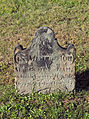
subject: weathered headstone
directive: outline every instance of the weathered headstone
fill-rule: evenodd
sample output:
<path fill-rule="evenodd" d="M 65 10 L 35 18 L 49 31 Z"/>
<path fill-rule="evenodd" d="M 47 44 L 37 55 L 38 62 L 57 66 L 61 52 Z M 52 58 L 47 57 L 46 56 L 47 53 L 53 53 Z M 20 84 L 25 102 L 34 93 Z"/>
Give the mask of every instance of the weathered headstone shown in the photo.
<path fill-rule="evenodd" d="M 17 46 L 14 51 L 14 55 L 15 73 L 16 75 L 15 79 L 15 83 L 17 90 L 19 94 L 27 94 L 27 93 L 31 94 L 32 92 L 51 93 L 61 90 L 62 91 L 72 91 L 75 87 L 75 63 L 76 51 L 73 45 L 70 45 L 66 48 L 62 48 L 58 43 L 57 39 L 55 39 L 55 37 L 54 33 L 50 28 L 46 27 L 42 27 L 38 29 L 33 40 L 32 39 L 32 44 L 27 48 L 25 49 L 20 45 Z"/>

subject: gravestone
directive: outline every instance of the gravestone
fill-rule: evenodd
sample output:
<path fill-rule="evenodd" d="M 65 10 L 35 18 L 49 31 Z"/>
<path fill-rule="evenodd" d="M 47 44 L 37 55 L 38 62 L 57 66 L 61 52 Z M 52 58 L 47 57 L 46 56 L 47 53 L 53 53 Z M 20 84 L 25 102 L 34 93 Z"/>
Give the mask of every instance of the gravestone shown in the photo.
<path fill-rule="evenodd" d="M 31 94 L 32 92 L 51 93 L 61 90 L 62 91 L 72 91 L 75 87 L 75 63 L 76 51 L 73 45 L 70 45 L 66 48 L 62 48 L 58 43 L 57 39 L 55 39 L 55 35 L 53 31 L 50 28 L 46 27 L 40 27 L 35 34 L 34 39 L 33 37 L 32 43 L 29 47 L 24 49 L 22 45 L 17 45 L 19 46 L 15 47 L 14 54 L 14 59 L 15 75 L 15 83 L 17 90 L 19 94 L 27 94 L 27 93 Z"/>

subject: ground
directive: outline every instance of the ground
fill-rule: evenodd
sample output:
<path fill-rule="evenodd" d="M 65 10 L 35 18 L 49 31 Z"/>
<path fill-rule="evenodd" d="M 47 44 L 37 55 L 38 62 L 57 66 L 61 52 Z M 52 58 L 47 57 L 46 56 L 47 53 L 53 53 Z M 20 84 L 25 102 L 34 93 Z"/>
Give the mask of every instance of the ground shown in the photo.
<path fill-rule="evenodd" d="M 25 118 L 46 118 L 54 118 L 52 119 L 63 118 L 79 119 L 81 118 L 88 119 L 89 117 L 89 82 L 89 28 L 88 30 L 89 22 L 89 4 L 88 0 L 47 0 L 49 1 L 43 0 L 1 0 L 0 3 L 0 106 L 0 115 L 1 119 L 6 118 Z M 18 95 L 15 90 L 14 85 L 14 78 L 15 80 L 14 73 L 13 52 L 16 45 L 22 43 L 23 47 L 27 47 L 31 44 L 31 40 L 33 39 L 35 32 L 40 26 L 47 26 L 54 30 L 55 34 L 55 36 L 58 40 L 60 45 L 64 47 L 66 47 L 69 43 L 74 44 L 74 45 L 76 49 L 76 89 L 74 92 L 68 93 L 59 93 L 47 95 L 37 94 L 33 94 L 30 96 L 18 96 Z"/>

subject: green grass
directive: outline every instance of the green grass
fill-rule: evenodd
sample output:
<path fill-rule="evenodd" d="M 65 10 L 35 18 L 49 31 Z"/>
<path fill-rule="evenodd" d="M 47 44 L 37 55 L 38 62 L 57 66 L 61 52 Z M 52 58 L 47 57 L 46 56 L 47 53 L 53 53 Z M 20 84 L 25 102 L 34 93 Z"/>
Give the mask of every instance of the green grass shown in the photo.
<path fill-rule="evenodd" d="M 89 105 L 88 100 L 89 102 L 88 92 L 84 91 L 77 92 L 65 93 L 58 92 L 54 94 L 43 94 L 37 93 L 39 94 L 25 95 L 19 96 L 16 92 L 14 88 L 15 87 L 10 86 L 6 87 L 8 88 L 4 87 L 4 92 L 0 98 L 1 104 L 2 105 L 0 109 L 0 113 L 1 119 L 10 119 L 8 118 L 15 119 L 88 119 L 89 117 Z M 0 85 L 0 89 L 2 88 Z"/>
<path fill-rule="evenodd" d="M 65 47 L 70 43 L 74 44 L 74 45 L 76 49 L 76 73 L 81 74 L 78 78 L 78 80 L 82 80 L 82 77 L 84 81 L 89 80 L 89 75 L 85 74 L 86 70 L 87 70 L 89 74 L 89 28 L 88 30 L 89 22 L 89 4 L 88 0 L 47 0 L 49 1 L 43 0 L 0 0 L 0 118 L 2 119 L 6 118 L 7 119 L 11 118 L 12 119 L 22 119 L 20 118 L 25 119 L 29 118 L 38 119 L 42 118 L 43 119 L 59 119 L 57 118 L 64 119 L 88 119 L 89 117 L 89 90 L 86 91 L 82 89 L 77 91 L 65 94 L 66 93 L 58 93 L 46 95 L 40 94 L 35 94 L 24 96 L 19 96 L 16 92 L 14 86 L 14 72 L 13 55 L 13 51 L 15 47 L 17 44 L 21 44 L 25 47 L 28 47 L 30 44 L 35 32 L 39 27 L 43 26 L 47 26 L 53 29 L 55 33 L 55 36 L 58 40 L 60 45 L 64 47 Z M 85 77 L 82 76 L 83 73 Z"/>

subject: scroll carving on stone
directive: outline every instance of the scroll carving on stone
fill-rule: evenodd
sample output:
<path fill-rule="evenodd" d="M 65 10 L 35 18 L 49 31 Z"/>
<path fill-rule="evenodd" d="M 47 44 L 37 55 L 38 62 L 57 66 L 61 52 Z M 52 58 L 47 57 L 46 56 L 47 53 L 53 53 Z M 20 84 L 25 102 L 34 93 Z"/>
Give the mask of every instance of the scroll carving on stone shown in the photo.
<path fill-rule="evenodd" d="M 59 44 L 57 40 L 56 38 L 55 40 L 55 35 L 53 31 L 48 27 L 40 27 L 35 34 L 34 39 L 33 37 L 32 43 L 29 47 L 24 49 L 22 45 L 19 45 L 15 47 L 14 52 L 14 59 L 15 77 L 15 83 L 17 90 L 19 94 L 27 94 L 27 93 L 31 94 L 32 92 L 51 93 L 61 90 L 62 91 L 72 91 L 75 87 L 75 66 L 76 50 L 73 45 L 70 45 L 66 48 L 62 48 Z"/>

